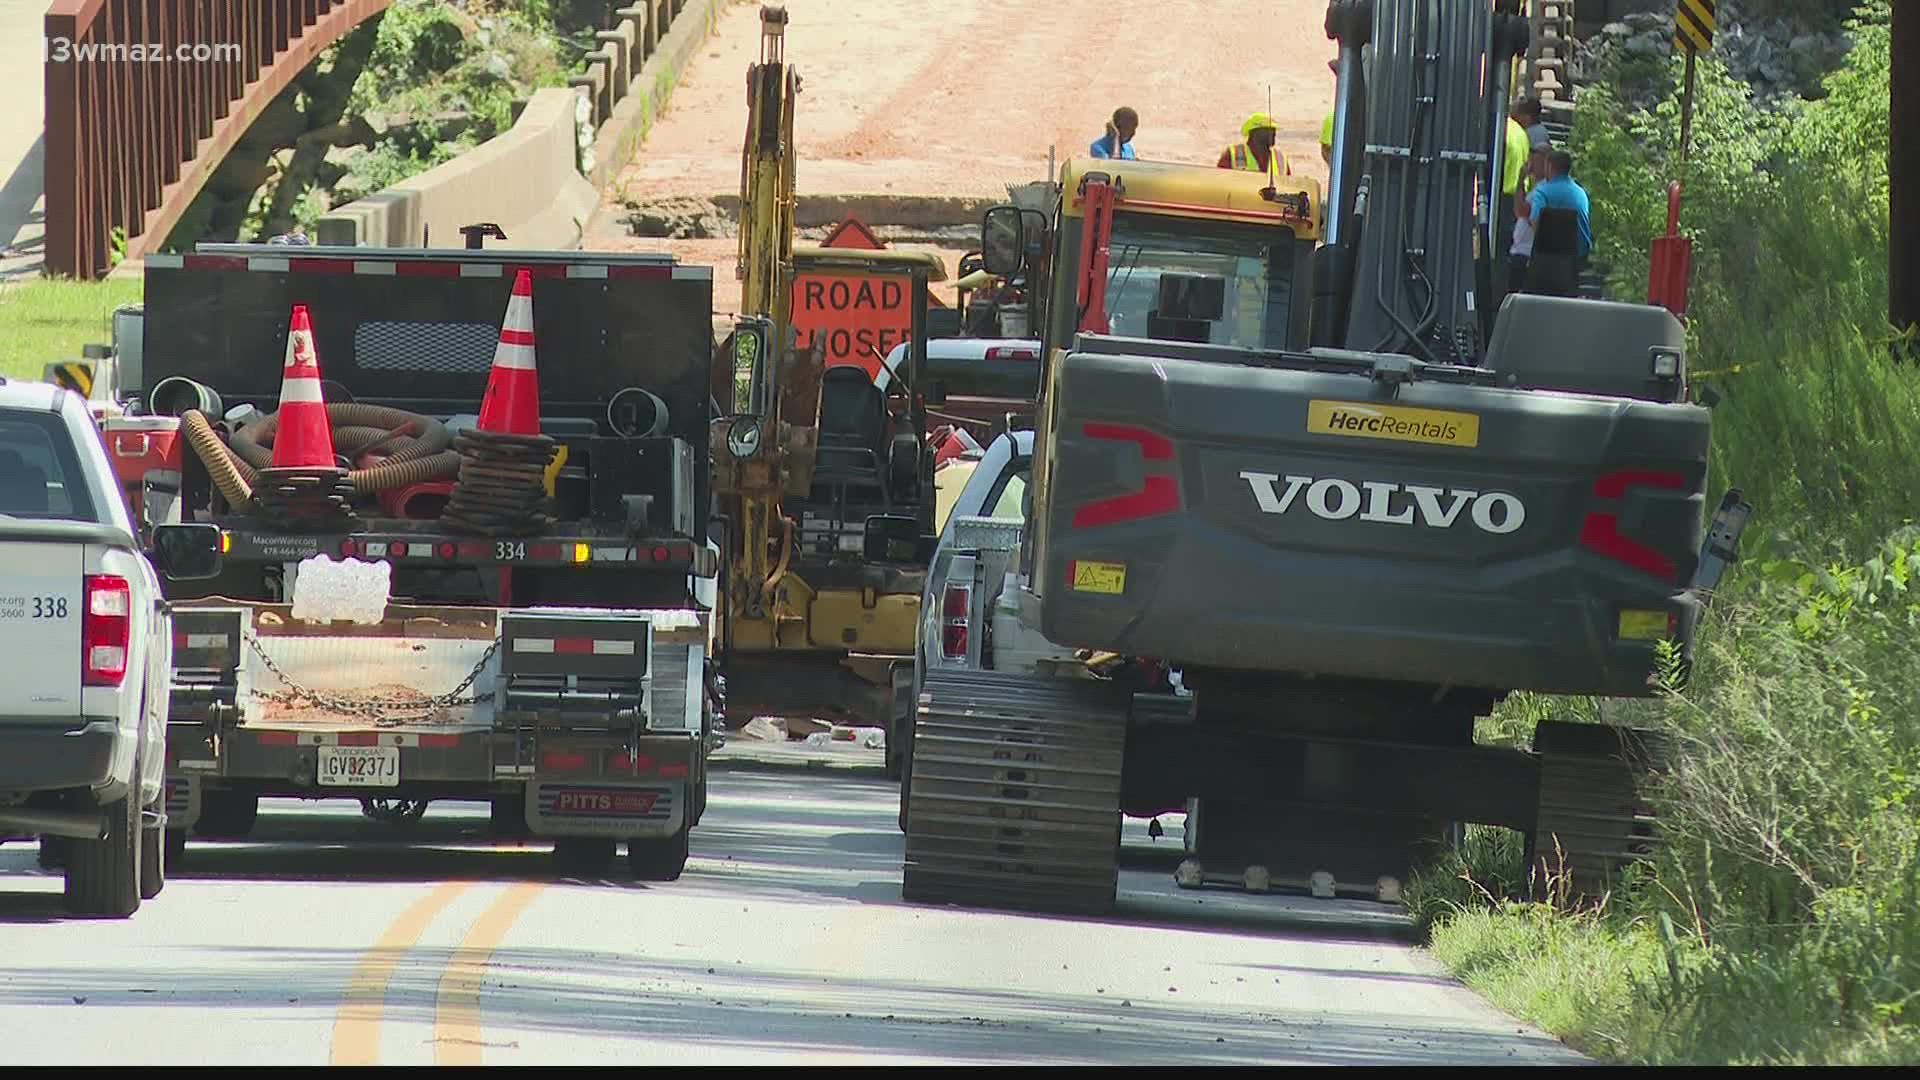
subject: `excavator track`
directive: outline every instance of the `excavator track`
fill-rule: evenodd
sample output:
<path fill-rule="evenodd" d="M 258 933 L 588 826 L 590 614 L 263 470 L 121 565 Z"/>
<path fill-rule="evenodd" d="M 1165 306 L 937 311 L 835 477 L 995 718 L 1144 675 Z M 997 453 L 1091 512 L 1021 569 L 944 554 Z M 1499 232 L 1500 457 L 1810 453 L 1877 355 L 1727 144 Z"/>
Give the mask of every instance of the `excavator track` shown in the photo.
<path fill-rule="evenodd" d="M 1608 892 L 1625 866 L 1650 858 L 1657 845 L 1657 820 L 1646 790 L 1650 772 L 1663 768 L 1667 746 L 1657 733 L 1605 725 L 1541 721 L 1535 733 L 1534 748 L 1541 761 L 1539 807 L 1530 866 L 1535 889 L 1549 889 L 1556 878 L 1571 895 L 1597 897 Z"/>
<path fill-rule="evenodd" d="M 1121 782 L 1129 696 L 1100 681 L 983 671 L 929 672 L 916 708 L 902 893 L 906 900 L 1070 914 L 1104 914 L 1112 909 L 1117 888 Z"/>

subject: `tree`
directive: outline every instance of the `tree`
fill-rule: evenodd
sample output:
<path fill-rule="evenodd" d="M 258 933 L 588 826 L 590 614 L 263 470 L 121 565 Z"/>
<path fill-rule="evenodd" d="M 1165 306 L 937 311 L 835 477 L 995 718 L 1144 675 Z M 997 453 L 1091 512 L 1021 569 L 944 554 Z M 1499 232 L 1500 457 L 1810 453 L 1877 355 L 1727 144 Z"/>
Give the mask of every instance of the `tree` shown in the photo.
<path fill-rule="evenodd" d="M 345 117 L 350 95 L 372 55 L 385 13 L 367 19 L 301 72 L 276 98 L 265 106 L 215 170 L 169 237 L 167 247 L 179 251 L 199 241 L 260 240 L 291 228 L 296 204 L 313 186 L 330 147 L 368 142 L 372 130 Z M 257 237 L 243 237 L 248 214 L 265 191 L 264 233 Z M 283 169 L 277 163 L 284 157 L 287 163 Z"/>
<path fill-rule="evenodd" d="M 1910 356 L 1915 354 L 1915 335 L 1920 333 L 1920 114 L 1912 100 L 1920 91 L 1920 75 L 1914 68 L 1920 61 L 1920 12 L 1915 12 L 1916 0 L 1900 0 L 1891 5 L 1891 35 L 1889 183 L 1890 205 L 1889 282 L 1890 318 L 1896 331 L 1906 336 Z"/>

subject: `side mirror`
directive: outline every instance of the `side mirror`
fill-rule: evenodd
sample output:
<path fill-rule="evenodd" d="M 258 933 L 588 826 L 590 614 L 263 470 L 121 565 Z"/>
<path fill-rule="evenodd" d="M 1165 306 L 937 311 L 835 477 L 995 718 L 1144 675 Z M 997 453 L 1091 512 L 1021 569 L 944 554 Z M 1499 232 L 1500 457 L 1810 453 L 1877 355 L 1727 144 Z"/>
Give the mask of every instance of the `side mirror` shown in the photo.
<path fill-rule="evenodd" d="M 160 524 L 152 528 L 152 561 L 164 576 L 172 580 L 200 580 L 215 577 L 220 573 L 226 542 L 224 531 L 216 524 Z"/>
<path fill-rule="evenodd" d="M 938 535 L 920 533 L 919 521 L 915 517 L 896 515 L 873 515 L 866 518 L 863 551 L 863 559 L 870 563 L 889 563 L 923 565 L 930 563 L 938 542 Z"/>
<path fill-rule="evenodd" d="M 734 414 L 766 415 L 771 409 L 772 354 L 773 346 L 771 320 L 757 316 L 743 316 L 736 319 L 733 332 L 728 342 L 732 361 Z"/>
<path fill-rule="evenodd" d="M 1025 218 L 1019 207 L 1011 205 L 991 207 L 984 215 L 982 233 L 982 260 L 988 272 L 999 277 L 1011 277 L 1019 273 L 1025 261 Z"/>

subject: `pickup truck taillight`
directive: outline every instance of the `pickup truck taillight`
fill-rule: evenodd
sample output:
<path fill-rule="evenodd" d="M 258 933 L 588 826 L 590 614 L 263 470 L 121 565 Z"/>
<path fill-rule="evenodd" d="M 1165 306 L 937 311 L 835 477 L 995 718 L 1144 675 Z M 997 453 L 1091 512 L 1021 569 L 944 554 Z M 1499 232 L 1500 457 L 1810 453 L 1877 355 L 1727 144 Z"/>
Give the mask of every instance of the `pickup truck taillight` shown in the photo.
<path fill-rule="evenodd" d="M 942 601 L 942 625 L 941 646 L 943 656 L 948 659 L 964 659 L 967 655 L 969 640 L 969 615 L 971 603 L 971 587 L 966 585 L 949 585 L 944 589 Z"/>
<path fill-rule="evenodd" d="M 992 347 L 986 350 L 985 357 L 988 361 L 1038 361 L 1040 355 L 1036 349 L 1021 347 Z"/>
<path fill-rule="evenodd" d="M 114 575 L 87 575 L 84 582 L 85 602 L 82 619 L 83 685 L 117 687 L 125 680 L 130 639 L 130 587 L 127 579 Z"/>

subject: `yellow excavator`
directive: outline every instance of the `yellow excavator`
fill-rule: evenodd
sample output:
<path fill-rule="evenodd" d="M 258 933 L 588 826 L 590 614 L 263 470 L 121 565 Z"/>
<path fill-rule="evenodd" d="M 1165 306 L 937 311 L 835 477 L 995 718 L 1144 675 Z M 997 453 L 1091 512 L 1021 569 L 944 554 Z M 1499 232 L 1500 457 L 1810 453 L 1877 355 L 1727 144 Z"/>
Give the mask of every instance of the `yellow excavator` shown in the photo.
<path fill-rule="evenodd" d="M 742 161 L 738 275 L 742 281 L 741 312 L 721 346 L 730 362 L 716 365 L 715 396 L 722 405 L 711 431 L 718 517 L 725 527 L 721 643 L 728 725 L 737 728 L 762 715 L 887 729 L 909 715 L 912 659 L 925 572 L 933 541 L 934 485 L 919 374 L 925 365 L 927 284 L 944 278 L 944 264 L 930 254 L 796 247 L 794 106 L 801 78 L 784 59 L 786 10 L 762 7 L 760 60 L 747 73 L 749 112 Z M 796 272 L 904 290 L 912 312 L 909 370 L 882 381 L 857 365 L 826 367 L 818 334 L 812 349 L 798 350 L 791 316 Z"/>

